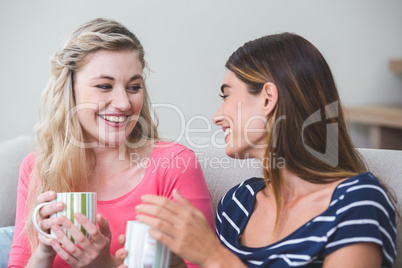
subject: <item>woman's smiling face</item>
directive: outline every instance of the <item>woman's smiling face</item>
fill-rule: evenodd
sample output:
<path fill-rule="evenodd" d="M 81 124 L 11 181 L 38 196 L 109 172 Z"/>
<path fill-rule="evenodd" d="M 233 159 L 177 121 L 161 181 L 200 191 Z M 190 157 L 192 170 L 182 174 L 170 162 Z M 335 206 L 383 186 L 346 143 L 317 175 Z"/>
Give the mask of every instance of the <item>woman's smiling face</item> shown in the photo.
<path fill-rule="evenodd" d="M 221 87 L 223 102 L 215 114 L 213 119 L 215 124 L 222 126 L 222 130 L 225 132 L 226 154 L 231 157 L 242 158 L 259 158 L 263 156 L 266 145 L 265 139 L 266 135 L 267 112 L 264 103 L 266 99 L 264 95 L 265 91 L 263 90 L 258 94 L 254 95 L 249 93 L 247 84 L 242 81 L 231 71 L 227 70 Z"/>
<path fill-rule="evenodd" d="M 143 67 L 135 51 L 128 50 L 118 51 L 98 50 L 88 57 L 87 61 L 74 76 L 74 90 L 76 109 L 76 113 L 84 134 L 85 142 L 90 143 L 96 142 L 98 147 L 107 146 L 115 146 L 122 143 L 132 131 L 137 122 L 143 103 L 143 78 L 142 74 Z"/>

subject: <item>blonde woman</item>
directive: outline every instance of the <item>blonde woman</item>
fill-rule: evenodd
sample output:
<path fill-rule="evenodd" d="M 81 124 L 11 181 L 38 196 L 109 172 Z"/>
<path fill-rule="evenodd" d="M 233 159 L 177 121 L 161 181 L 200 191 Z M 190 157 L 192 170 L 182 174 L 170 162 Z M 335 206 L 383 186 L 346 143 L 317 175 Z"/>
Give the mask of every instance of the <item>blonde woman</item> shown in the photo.
<path fill-rule="evenodd" d="M 136 219 L 135 207 L 140 203 L 140 197 L 147 193 L 173 198 L 173 190 L 178 189 L 199 209 L 204 213 L 210 225 L 213 224 L 210 196 L 198 161 L 194 153 L 183 146 L 158 140 L 158 133 L 150 113 L 150 102 L 145 84 L 143 71 L 146 66 L 143 47 L 137 38 L 121 24 L 111 20 L 95 19 L 77 28 L 60 51 L 51 59 L 51 78 L 42 98 L 39 123 L 36 128 L 34 152 L 27 156 L 21 166 L 18 193 L 15 233 L 8 267 L 117 267 L 123 260 L 114 254 L 121 246 L 118 241 L 118 236 L 124 233 L 126 221 Z M 38 218 L 39 226 L 45 231 L 53 230 L 58 239 L 51 239 L 39 234 L 32 228 L 31 215 L 36 204 L 54 200 L 56 192 L 96 192 L 98 212 L 96 219 L 97 227 L 81 214 L 77 213 L 74 218 L 90 233 L 90 239 L 84 238 L 77 228 L 65 217 L 49 218 L 52 214 L 63 209 L 63 203 L 55 202 L 40 209 Z M 79 242 L 78 246 L 73 244 L 62 231 L 63 226 Z M 172 267 L 182 262 L 181 258 L 172 258 Z"/>
<path fill-rule="evenodd" d="M 215 115 L 213 122 L 225 131 L 226 152 L 228 156 L 242 158 L 249 157 L 259 159 L 263 164 L 264 178 L 245 178 L 244 182 L 231 189 L 220 201 L 217 209 L 215 233 L 211 232 L 203 214 L 176 191 L 173 201 L 153 195 L 143 196 L 144 203 L 138 206 L 139 220 L 152 226 L 151 235 L 169 247 L 172 251 L 202 267 L 268 267 L 272 268 L 295 267 L 316 267 L 369 268 L 392 267 L 396 256 L 396 243 L 395 210 L 390 198 L 379 180 L 369 172 L 349 138 L 338 93 L 329 67 L 322 55 L 309 41 L 295 34 L 285 33 L 262 37 L 246 43 L 231 55 L 226 64 L 227 70 L 221 88 L 223 101 Z M 272 157 L 282 158 L 279 165 L 273 165 Z"/>

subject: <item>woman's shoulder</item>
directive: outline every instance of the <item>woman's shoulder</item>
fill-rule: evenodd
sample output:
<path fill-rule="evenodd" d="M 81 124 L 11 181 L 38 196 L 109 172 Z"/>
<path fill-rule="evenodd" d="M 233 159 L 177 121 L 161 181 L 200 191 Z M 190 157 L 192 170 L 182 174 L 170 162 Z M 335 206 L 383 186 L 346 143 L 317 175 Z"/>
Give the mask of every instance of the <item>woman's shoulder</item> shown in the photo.
<path fill-rule="evenodd" d="M 395 248 L 396 230 L 395 220 L 396 220 L 395 208 L 387 192 L 378 179 L 372 173 L 366 172 L 352 177 L 340 183 L 334 192 L 334 196 L 328 209 L 323 217 L 316 217 L 312 223 L 316 222 L 319 226 L 315 230 L 321 227 L 327 232 L 328 238 L 324 255 L 327 255 L 342 247 L 355 243 L 366 242 L 372 242 L 380 245 L 386 258 L 389 263 L 393 262 L 396 252 Z M 327 226 L 332 228 L 329 232 L 325 229 Z M 312 225 L 311 228 L 316 227 Z"/>
<path fill-rule="evenodd" d="M 368 172 L 357 175 L 346 180 L 339 184 L 334 192 L 331 202 L 330 207 L 336 210 L 336 214 L 346 214 L 350 215 L 361 214 L 369 214 L 374 212 L 378 215 L 382 215 L 387 219 L 393 221 L 395 220 L 395 207 L 386 189 L 381 184 L 381 183 L 372 173 Z"/>
<path fill-rule="evenodd" d="M 232 193 L 236 193 L 236 194 L 244 192 L 253 195 L 260 190 L 265 187 L 265 182 L 263 178 L 256 177 L 252 177 L 232 187 L 228 192 Z"/>
<path fill-rule="evenodd" d="M 28 187 L 28 183 L 33 169 L 34 169 L 35 160 L 35 156 L 36 156 L 34 152 L 32 152 L 25 156 L 25 157 L 21 163 L 20 167 L 19 178 L 21 182 L 22 183 L 26 186 L 24 187 Z"/>
<path fill-rule="evenodd" d="M 154 146 L 154 154 L 152 155 L 160 157 L 161 156 L 165 156 L 173 158 L 178 155 L 195 155 L 193 151 L 185 146 L 184 145 L 173 142 L 163 141 L 158 141 Z"/>
<path fill-rule="evenodd" d="M 265 180 L 261 178 L 256 177 L 252 177 L 238 184 L 233 187 L 222 197 L 221 202 L 222 205 L 227 204 L 233 201 L 235 201 L 233 202 L 247 200 L 249 199 L 254 200 L 255 198 L 256 193 L 262 189 L 265 188 Z"/>
<path fill-rule="evenodd" d="M 367 173 L 362 173 L 352 177 L 342 182 L 337 186 L 333 196 L 333 200 L 334 199 L 347 196 L 353 197 L 353 199 L 362 199 L 360 198 L 368 199 L 366 198 L 373 199 L 381 199 L 381 196 L 387 199 L 389 198 L 387 192 L 381 184 L 379 180 L 370 172 L 365 172 Z"/>
<path fill-rule="evenodd" d="M 25 157 L 21 163 L 21 169 L 27 169 L 32 170 L 34 165 L 36 155 L 33 151 L 26 156 Z"/>

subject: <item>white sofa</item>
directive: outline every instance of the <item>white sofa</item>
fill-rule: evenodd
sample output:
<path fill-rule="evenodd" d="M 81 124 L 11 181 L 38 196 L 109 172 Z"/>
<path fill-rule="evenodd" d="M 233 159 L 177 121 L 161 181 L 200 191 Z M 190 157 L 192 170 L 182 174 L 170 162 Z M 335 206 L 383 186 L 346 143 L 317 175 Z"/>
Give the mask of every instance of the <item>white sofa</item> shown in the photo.
<path fill-rule="evenodd" d="M 8 232 L 13 228 L 1 228 L 14 225 L 17 184 L 18 180 L 19 166 L 22 160 L 31 150 L 31 142 L 29 137 L 19 137 L 0 144 L 0 205 L 0 243 L 0 268 L 5 267 L 7 262 L 9 246 L 12 238 Z M 204 172 L 205 177 L 212 197 L 212 204 L 215 209 L 218 202 L 225 192 L 235 185 L 244 180 L 254 176 L 261 176 L 261 171 L 258 163 L 254 160 L 248 160 L 244 161 L 231 159 L 225 155 L 224 149 L 218 149 L 211 147 L 204 149 L 193 149 L 197 155 Z M 383 180 L 400 200 L 402 197 L 402 151 L 383 150 L 363 149 L 359 149 L 365 159 L 369 167 L 371 172 Z M 397 242 L 398 254 L 395 267 L 402 267 L 402 237 L 398 236 Z M 402 222 L 398 219 L 397 226 L 399 234 L 402 230 Z M 397 209 L 401 211 L 402 205 L 398 202 Z"/>

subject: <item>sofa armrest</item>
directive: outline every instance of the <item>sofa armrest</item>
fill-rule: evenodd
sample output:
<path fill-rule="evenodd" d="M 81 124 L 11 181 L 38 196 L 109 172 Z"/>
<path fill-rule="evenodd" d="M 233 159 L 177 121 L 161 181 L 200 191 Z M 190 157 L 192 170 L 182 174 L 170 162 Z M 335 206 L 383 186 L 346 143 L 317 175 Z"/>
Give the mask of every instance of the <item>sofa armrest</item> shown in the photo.
<path fill-rule="evenodd" d="M 32 151 L 31 138 L 27 136 L 22 136 L 0 143 L 0 204 L 8 204 L 0 206 L 0 227 L 13 226 L 15 222 L 15 217 L 16 203 L 18 179 L 20 165 L 25 156 Z"/>

